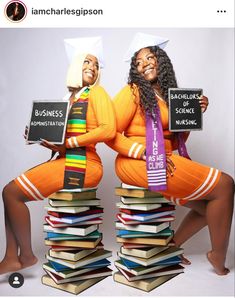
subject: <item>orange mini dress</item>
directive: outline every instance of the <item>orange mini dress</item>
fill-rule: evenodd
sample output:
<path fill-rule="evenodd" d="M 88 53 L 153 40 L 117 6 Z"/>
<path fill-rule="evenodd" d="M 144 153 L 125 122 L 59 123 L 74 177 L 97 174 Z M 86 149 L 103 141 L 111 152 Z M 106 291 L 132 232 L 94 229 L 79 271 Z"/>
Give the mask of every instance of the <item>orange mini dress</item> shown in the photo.
<path fill-rule="evenodd" d="M 95 148 L 96 143 L 108 141 L 114 137 L 116 132 L 116 126 L 113 106 L 109 96 L 101 86 L 95 86 L 90 89 L 86 119 L 86 126 L 87 132 L 76 137 L 77 143 L 81 146 L 86 146 L 86 169 L 84 183 L 84 188 L 91 187 L 96 187 L 102 178 L 103 172 L 102 164 Z M 55 160 L 52 160 L 41 164 L 27 171 L 13 180 L 30 200 L 43 200 L 51 194 L 63 188 L 64 180 L 65 157 L 59 157 Z M 66 147 L 71 149 L 69 139 L 66 139 Z"/>
<path fill-rule="evenodd" d="M 116 159 L 115 165 L 117 174 L 121 181 L 127 184 L 148 188 L 146 166 L 146 162 L 141 158 L 146 148 L 146 136 L 145 117 L 138 103 L 139 100 L 138 93 L 134 96 L 130 86 L 126 85 L 117 95 L 114 99 L 114 104 L 117 122 L 117 133 L 116 138 L 108 142 L 108 145 L 119 153 Z M 168 108 L 166 102 L 158 99 L 164 136 L 166 154 L 172 161 L 176 168 L 172 176 L 168 175 L 167 180 L 167 190 L 161 193 L 169 200 L 178 205 L 183 205 L 189 201 L 201 199 L 211 192 L 218 182 L 220 178 L 221 172 L 217 169 L 201 164 L 178 155 L 172 152 L 178 148 L 178 143 L 175 135 L 168 130 Z M 185 141 L 189 134 L 185 133 Z"/>

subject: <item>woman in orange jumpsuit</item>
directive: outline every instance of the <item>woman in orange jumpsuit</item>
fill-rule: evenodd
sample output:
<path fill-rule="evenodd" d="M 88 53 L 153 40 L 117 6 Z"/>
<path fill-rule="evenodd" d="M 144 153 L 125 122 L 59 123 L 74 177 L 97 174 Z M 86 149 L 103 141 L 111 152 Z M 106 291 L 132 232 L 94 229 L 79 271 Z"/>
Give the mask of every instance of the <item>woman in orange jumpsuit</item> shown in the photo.
<path fill-rule="evenodd" d="M 174 240 L 177 246 L 181 246 L 189 238 L 205 226 L 208 225 L 210 233 L 212 248 L 207 254 L 208 259 L 218 274 L 223 275 L 229 272 L 225 265 L 225 260 L 229 239 L 233 210 L 234 181 L 230 176 L 212 167 L 206 166 L 188 159 L 186 153 L 183 157 L 172 152 L 180 147 L 180 143 L 178 136 L 168 130 L 168 88 L 177 88 L 173 67 L 169 58 L 164 50 L 154 44 L 135 48 L 131 61 L 128 83 L 115 97 L 114 101 L 117 123 L 117 137 L 107 144 L 119 153 L 116 159 L 116 172 L 121 181 L 128 184 L 151 189 L 151 185 L 160 185 L 159 191 L 173 203 L 191 208 L 191 210 L 182 223 L 175 235 Z M 157 108 L 159 112 L 162 129 L 163 148 L 165 156 L 165 171 L 166 187 L 161 187 L 164 182 L 164 173 L 154 177 L 154 171 L 148 178 L 146 167 L 146 150 L 148 146 L 147 116 Z M 200 101 L 202 110 L 206 110 L 208 103 L 207 98 L 203 96 Z M 181 144 L 187 139 L 189 133 L 183 133 Z M 190 263 L 187 259 L 183 258 L 184 263 Z"/>
<path fill-rule="evenodd" d="M 30 220 L 29 211 L 25 203 L 29 201 L 33 201 L 42 200 L 52 193 L 65 188 L 65 169 L 67 164 L 70 168 L 74 169 L 74 160 L 67 162 L 67 151 L 72 150 L 73 157 L 81 147 L 86 149 L 86 159 L 83 159 L 80 165 L 83 171 L 85 170 L 83 185 L 75 185 L 75 188 L 88 187 L 96 187 L 101 180 L 103 171 L 101 161 L 96 152 L 95 145 L 99 142 L 107 141 L 113 138 L 116 132 L 115 119 L 112 103 L 108 95 L 103 88 L 94 84 L 97 82 L 99 74 L 99 63 L 96 57 L 88 53 L 77 56 L 72 63 L 68 72 L 67 86 L 71 92 L 70 101 L 71 105 L 70 114 L 72 114 L 75 104 L 81 101 L 79 99 L 87 99 L 86 126 L 78 129 L 78 133 L 73 132 L 77 130 L 70 125 L 68 120 L 66 136 L 66 140 L 64 145 L 56 145 L 43 140 L 41 144 L 46 147 L 59 153 L 57 159 L 46 162 L 35 167 L 27 171 L 5 186 L 3 193 L 3 199 L 5 210 L 6 240 L 7 238 L 6 252 L 4 258 L 0 264 L 0 274 L 19 270 L 31 266 L 37 262 L 37 259 L 33 253 L 31 245 L 30 226 Z M 77 84 L 77 77 L 73 75 L 80 69 L 82 84 Z M 73 178 L 71 188 L 73 187 L 75 178 Z"/>

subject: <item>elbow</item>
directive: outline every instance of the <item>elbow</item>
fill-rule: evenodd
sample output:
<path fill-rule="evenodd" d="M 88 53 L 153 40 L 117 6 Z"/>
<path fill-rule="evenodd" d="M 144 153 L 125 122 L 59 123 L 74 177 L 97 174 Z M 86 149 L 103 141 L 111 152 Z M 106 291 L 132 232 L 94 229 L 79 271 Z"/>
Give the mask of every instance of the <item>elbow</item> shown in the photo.
<path fill-rule="evenodd" d="M 106 136 L 105 141 L 109 141 L 113 139 L 114 137 L 115 139 L 116 134 L 116 130 L 112 129 L 113 130 L 110 130 L 106 132 Z"/>
<path fill-rule="evenodd" d="M 106 142 L 112 140 L 114 137 L 115 139 L 116 133 L 116 127 L 105 126 L 104 129 L 104 135 L 103 133 L 104 140 L 102 141 Z"/>

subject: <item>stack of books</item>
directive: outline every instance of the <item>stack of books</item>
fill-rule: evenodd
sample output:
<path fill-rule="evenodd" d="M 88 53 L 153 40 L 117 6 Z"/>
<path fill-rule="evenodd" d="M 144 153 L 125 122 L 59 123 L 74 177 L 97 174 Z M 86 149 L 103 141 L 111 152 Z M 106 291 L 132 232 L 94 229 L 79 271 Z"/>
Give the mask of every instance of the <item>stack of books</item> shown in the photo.
<path fill-rule="evenodd" d="M 47 211 L 47 216 L 45 217 L 44 232 L 46 232 L 45 243 L 50 248 L 46 256 L 47 263 L 43 264 L 43 268 L 47 274 L 42 277 L 42 283 L 49 286 L 69 292 L 74 294 L 78 294 L 93 285 L 102 280 L 106 277 L 112 275 L 112 270 L 107 267 L 111 264 L 106 258 L 111 257 L 112 253 L 104 248 L 102 242 L 102 235 L 98 230 L 99 226 L 102 222 L 103 208 L 100 207 L 100 200 L 96 198 L 96 189 L 77 189 L 74 191 L 62 190 L 49 196 L 49 206 L 46 207 Z"/>
<path fill-rule="evenodd" d="M 172 240 L 174 231 L 171 228 L 171 223 L 174 219 L 175 206 L 173 205 L 160 194 L 155 192 L 151 192 L 146 189 L 136 187 L 124 184 L 117 188 L 115 192 L 122 200 L 116 204 L 120 211 L 117 215 L 116 227 L 117 233 L 117 242 L 122 244 L 118 255 L 120 259 L 114 262 L 118 270 L 113 277 L 115 281 L 148 292 L 183 272 L 184 267 L 180 265 L 181 260 L 180 256 L 183 252 L 183 249 L 175 247 Z"/>

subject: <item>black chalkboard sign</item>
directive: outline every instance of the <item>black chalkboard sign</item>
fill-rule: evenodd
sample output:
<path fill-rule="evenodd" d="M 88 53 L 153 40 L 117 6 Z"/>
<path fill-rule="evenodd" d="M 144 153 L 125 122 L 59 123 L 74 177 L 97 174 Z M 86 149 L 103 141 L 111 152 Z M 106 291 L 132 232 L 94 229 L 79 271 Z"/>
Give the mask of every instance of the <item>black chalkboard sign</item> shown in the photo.
<path fill-rule="evenodd" d="M 33 104 L 31 117 L 29 126 L 29 130 L 27 142 L 34 143 L 40 142 L 41 138 L 46 140 L 55 144 L 63 144 L 65 135 L 69 106 L 69 102 L 55 101 L 34 101 Z"/>
<path fill-rule="evenodd" d="M 177 131 L 181 131 L 202 130 L 202 113 L 199 101 L 199 99 L 202 94 L 202 89 L 196 89 L 174 88 L 169 88 L 168 92 L 169 96 L 169 130 L 177 132 Z"/>

